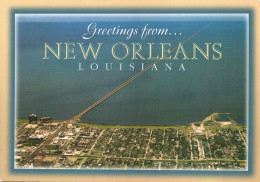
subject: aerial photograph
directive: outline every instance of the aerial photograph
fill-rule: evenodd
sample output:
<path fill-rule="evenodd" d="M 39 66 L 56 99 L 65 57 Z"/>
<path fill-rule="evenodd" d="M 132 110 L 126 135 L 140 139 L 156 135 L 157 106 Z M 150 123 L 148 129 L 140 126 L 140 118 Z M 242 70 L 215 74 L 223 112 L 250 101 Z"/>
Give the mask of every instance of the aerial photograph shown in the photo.
<path fill-rule="evenodd" d="M 36 14 L 20 14 L 15 16 L 15 91 L 14 165 L 15 169 L 31 169 L 116 170 L 173 170 L 224 171 L 248 171 L 248 165 L 248 53 L 248 16 L 243 14 L 202 14 Z"/>

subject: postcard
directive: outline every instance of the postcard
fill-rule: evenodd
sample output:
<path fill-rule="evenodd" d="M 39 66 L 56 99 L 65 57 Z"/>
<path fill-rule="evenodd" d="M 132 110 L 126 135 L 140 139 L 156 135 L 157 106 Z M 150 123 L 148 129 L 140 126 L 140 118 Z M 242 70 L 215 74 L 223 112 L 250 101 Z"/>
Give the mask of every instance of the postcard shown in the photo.
<path fill-rule="evenodd" d="M 19 8 L 9 8 L 9 25 L 10 29 L 8 42 L 10 55 L 7 61 L 9 65 L 9 104 L 8 121 L 1 120 L 1 132 L 8 141 L 8 146 L 3 139 L 1 146 L 1 159 L 7 166 L 0 165 L 5 175 L 0 177 L 6 180 L 28 180 L 66 181 L 77 177 L 82 180 L 100 177 L 104 180 L 120 180 L 135 177 L 147 178 L 152 175 L 157 179 L 179 177 L 182 181 L 182 176 L 213 179 L 218 176 L 235 177 L 240 176 L 249 180 L 255 180 L 256 163 L 255 151 L 257 147 L 256 129 L 257 123 L 255 119 L 256 103 L 254 95 L 256 77 L 254 73 L 256 62 L 255 34 L 257 10 L 253 8 L 173 9 L 121 9 L 117 8 L 99 9 L 53 9 Z"/>

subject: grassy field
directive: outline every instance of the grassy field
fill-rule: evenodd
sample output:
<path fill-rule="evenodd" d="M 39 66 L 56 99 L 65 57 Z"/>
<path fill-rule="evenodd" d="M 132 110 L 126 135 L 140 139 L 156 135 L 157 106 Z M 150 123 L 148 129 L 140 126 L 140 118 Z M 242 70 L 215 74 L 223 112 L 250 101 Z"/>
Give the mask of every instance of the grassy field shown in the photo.
<path fill-rule="evenodd" d="M 169 128 L 176 129 L 186 130 L 187 128 L 187 126 L 166 126 L 150 125 L 111 125 L 97 124 L 81 123 L 77 123 L 77 126 L 82 127 L 80 126 L 91 127 L 96 127 L 105 129 L 106 128 L 133 128 L 137 129 L 141 128 L 152 129 L 165 129 Z"/>
<path fill-rule="evenodd" d="M 27 119 L 22 118 L 20 119 L 16 119 L 16 122 L 19 123 L 29 123 L 29 120 Z"/>
<path fill-rule="evenodd" d="M 234 125 L 230 127 L 225 127 L 213 126 L 209 126 L 205 127 L 208 128 L 213 131 L 227 129 L 231 129 L 232 131 L 237 130 L 242 130 L 248 128 L 246 126 L 242 125 L 235 125 L 234 127 Z"/>
<path fill-rule="evenodd" d="M 151 125 L 114 125 L 98 124 L 82 123 L 76 123 L 77 126 L 82 127 L 96 127 L 105 129 L 106 128 L 136 128 L 136 129 L 140 128 L 157 129 L 165 129 L 169 128 L 176 129 L 186 130 L 187 128 L 187 126 L 167 126 Z M 22 118 L 15 121 L 18 123 L 29 123 L 29 120 L 27 119 Z M 52 122 L 64 122 L 64 120 L 55 120 Z"/>
<path fill-rule="evenodd" d="M 48 145 L 44 148 L 47 150 L 56 150 L 60 147 L 57 145 Z"/>
<path fill-rule="evenodd" d="M 80 122 L 75 124 L 79 127 L 95 127 L 104 129 L 109 128 L 125 128 L 144 129 L 165 129 L 169 128 L 183 131 L 185 136 L 187 136 L 188 133 L 190 128 L 189 126 L 191 125 L 177 126 L 168 126 L 150 125 L 114 125 L 98 124 L 84 123 Z M 232 130 L 242 130 L 247 128 L 246 126 L 237 124 L 233 124 L 230 128 Z M 214 131 L 224 129 L 228 129 L 229 127 L 211 126 L 206 126 L 206 129 L 209 129 Z M 26 119 L 21 118 L 23 119 L 16 119 L 17 123 L 26 123 L 30 122 Z M 63 120 L 55 120 L 52 122 L 66 122 Z"/>

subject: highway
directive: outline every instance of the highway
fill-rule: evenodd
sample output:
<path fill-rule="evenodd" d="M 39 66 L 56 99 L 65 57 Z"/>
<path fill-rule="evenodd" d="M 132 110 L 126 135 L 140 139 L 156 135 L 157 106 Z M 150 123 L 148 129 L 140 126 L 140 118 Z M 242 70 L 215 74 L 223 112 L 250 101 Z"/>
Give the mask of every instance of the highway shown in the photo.
<path fill-rule="evenodd" d="M 32 153 L 28 155 L 26 159 L 20 163 L 20 166 L 23 166 L 31 160 L 37 153 L 38 152 L 42 150 L 47 144 L 49 144 L 50 141 L 61 131 L 66 128 L 67 124 L 68 123 L 63 123 L 60 127 L 55 130 L 53 134 L 49 135 L 43 143 L 39 145 L 37 149 L 32 152 Z"/>

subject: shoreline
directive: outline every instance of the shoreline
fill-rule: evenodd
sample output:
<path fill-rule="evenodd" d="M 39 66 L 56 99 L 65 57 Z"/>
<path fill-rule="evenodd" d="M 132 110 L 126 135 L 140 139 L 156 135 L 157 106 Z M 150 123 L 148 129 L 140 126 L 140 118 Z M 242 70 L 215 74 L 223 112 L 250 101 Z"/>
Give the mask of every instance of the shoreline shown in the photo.
<path fill-rule="evenodd" d="M 146 125 L 129 125 L 111 124 L 101 124 L 89 123 L 79 122 L 74 124 L 78 125 L 76 126 L 89 127 L 108 128 L 127 128 L 140 129 L 144 128 L 149 129 L 165 129 L 169 128 L 176 129 L 188 129 L 190 128 L 192 124 L 197 123 L 198 122 L 192 122 L 188 124 L 184 125 Z M 29 123 L 28 119 L 23 118 L 19 118 L 15 120 L 18 123 Z M 231 128 L 235 128 L 239 127 L 244 128 L 248 128 L 246 127 L 248 126 L 237 123 L 235 126 L 230 126 L 232 127 Z M 59 123 L 63 122 L 65 123 L 69 123 L 69 121 L 65 120 L 54 120 L 51 122 L 55 122 Z M 209 126 L 209 128 L 214 128 L 218 129 L 219 128 L 226 129 L 230 128 L 230 127 L 225 127 Z"/>

